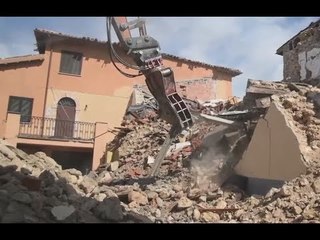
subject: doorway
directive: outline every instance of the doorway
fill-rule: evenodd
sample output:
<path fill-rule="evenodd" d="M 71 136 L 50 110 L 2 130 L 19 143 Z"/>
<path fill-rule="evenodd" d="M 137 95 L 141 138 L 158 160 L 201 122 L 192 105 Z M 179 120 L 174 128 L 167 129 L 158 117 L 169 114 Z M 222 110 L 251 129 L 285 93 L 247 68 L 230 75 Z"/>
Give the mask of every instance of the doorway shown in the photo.
<path fill-rule="evenodd" d="M 75 101 L 70 98 L 66 97 L 61 99 L 58 103 L 56 116 L 55 129 L 55 137 L 62 138 L 73 138 L 74 126 L 75 121 L 76 105 Z"/>

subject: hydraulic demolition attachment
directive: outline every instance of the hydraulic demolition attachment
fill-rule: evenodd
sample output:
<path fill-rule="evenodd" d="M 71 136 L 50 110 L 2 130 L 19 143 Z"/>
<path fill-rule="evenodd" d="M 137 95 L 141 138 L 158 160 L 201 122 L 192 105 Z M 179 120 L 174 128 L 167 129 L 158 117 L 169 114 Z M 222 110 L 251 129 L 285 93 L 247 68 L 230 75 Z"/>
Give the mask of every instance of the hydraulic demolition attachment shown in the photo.
<path fill-rule="evenodd" d="M 144 75 L 147 86 L 151 93 L 159 103 L 159 117 L 172 125 L 171 129 L 156 159 L 151 171 L 151 176 L 156 176 L 167 151 L 168 150 L 173 139 L 183 130 L 189 128 L 193 125 L 193 118 L 186 104 L 177 92 L 174 78 L 174 74 L 171 68 L 163 66 L 162 57 L 158 42 L 147 34 L 144 20 L 140 18 L 128 22 L 126 17 L 107 17 L 107 32 L 110 58 L 114 66 L 123 74 L 127 77 L 135 77 Z M 116 52 L 111 40 L 111 27 L 112 25 L 119 40 L 121 48 L 125 51 L 128 57 L 135 62 L 135 65 L 130 63 L 126 60 Z M 135 75 L 127 73 L 120 69 L 115 63 L 114 58 L 125 66 L 139 71 L 139 73 Z M 139 37 L 131 37 L 131 30 L 137 28 L 139 31 Z"/>

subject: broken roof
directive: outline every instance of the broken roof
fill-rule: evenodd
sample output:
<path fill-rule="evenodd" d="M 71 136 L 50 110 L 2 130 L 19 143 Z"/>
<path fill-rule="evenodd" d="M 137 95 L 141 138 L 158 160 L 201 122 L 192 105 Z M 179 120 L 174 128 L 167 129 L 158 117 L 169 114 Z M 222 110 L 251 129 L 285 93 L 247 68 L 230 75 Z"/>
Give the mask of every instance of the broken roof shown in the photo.
<path fill-rule="evenodd" d="M 37 54 L 35 55 L 30 55 L 20 56 L 5 58 L 0 58 L 0 65 L 5 65 L 15 63 L 27 62 L 38 61 L 43 61 L 44 59 L 44 54 Z"/>
<path fill-rule="evenodd" d="M 283 49 L 288 43 L 301 34 L 307 30 L 309 30 L 311 28 L 319 26 L 320 22 L 320 19 L 315 22 L 312 22 L 305 28 L 291 38 L 285 43 L 280 47 L 277 49 L 276 54 L 281 55 L 282 57 L 283 53 Z"/>
<path fill-rule="evenodd" d="M 108 42 L 106 41 L 102 41 L 95 38 L 86 37 L 82 37 L 66 34 L 59 32 L 43 29 L 35 29 L 34 32 L 36 39 L 39 53 L 44 53 L 46 44 L 50 37 L 51 41 L 57 41 L 62 40 L 67 38 L 75 40 L 91 42 L 99 44 L 105 44 Z M 162 53 L 163 58 L 166 59 L 171 59 L 180 61 L 189 64 L 197 65 L 203 67 L 218 70 L 218 71 L 230 74 L 233 77 L 240 75 L 242 73 L 240 70 L 236 69 L 229 68 L 221 66 L 212 65 L 207 63 L 188 59 L 165 53 Z"/>

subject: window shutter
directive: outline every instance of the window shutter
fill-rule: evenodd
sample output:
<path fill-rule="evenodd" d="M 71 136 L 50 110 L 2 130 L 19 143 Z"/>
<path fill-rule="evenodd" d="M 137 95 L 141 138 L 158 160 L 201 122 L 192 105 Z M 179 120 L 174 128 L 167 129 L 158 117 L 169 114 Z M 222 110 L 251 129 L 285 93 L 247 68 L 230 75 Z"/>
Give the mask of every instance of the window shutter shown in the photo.
<path fill-rule="evenodd" d="M 33 99 L 30 98 L 18 97 L 11 96 L 9 97 L 8 112 L 14 113 L 18 113 L 21 115 L 20 122 L 29 122 L 31 121 L 32 109 L 33 103 Z"/>
<path fill-rule="evenodd" d="M 70 69 L 72 68 L 72 61 L 70 57 L 70 54 L 66 53 L 62 53 L 61 61 L 61 65 L 60 72 L 69 73 L 71 73 Z"/>
<path fill-rule="evenodd" d="M 82 56 L 83 55 L 79 53 L 67 52 L 63 51 L 61 54 L 60 72 L 64 73 L 75 74 L 80 75 L 81 73 Z"/>
<path fill-rule="evenodd" d="M 30 100 L 28 99 L 22 99 L 21 104 L 21 114 L 22 114 L 26 115 L 31 114 L 31 106 L 32 104 Z"/>
<path fill-rule="evenodd" d="M 21 121 L 24 122 L 29 122 L 31 118 L 32 110 L 32 101 L 28 99 L 22 99 L 21 102 Z"/>
<path fill-rule="evenodd" d="M 18 113 L 20 112 L 20 102 L 18 98 L 14 97 L 10 97 L 9 100 L 9 105 L 8 110 L 9 112 Z"/>

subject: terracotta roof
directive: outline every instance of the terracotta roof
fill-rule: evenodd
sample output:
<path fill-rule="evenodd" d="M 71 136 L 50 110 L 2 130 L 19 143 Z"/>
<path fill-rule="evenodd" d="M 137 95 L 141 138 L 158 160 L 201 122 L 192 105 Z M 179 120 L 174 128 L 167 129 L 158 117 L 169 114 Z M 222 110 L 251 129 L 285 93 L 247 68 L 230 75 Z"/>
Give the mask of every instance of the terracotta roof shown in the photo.
<path fill-rule="evenodd" d="M 107 42 L 108 41 L 103 41 L 96 39 L 98 38 L 82 37 L 76 36 L 59 32 L 43 29 L 36 29 L 38 28 L 34 29 L 34 32 L 37 43 L 38 50 L 41 54 L 45 52 L 45 48 L 46 44 L 49 39 L 50 38 L 52 42 L 66 39 L 66 38 L 75 40 L 91 42 L 102 44 L 106 44 Z"/>
<path fill-rule="evenodd" d="M 45 45 L 46 41 L 49 37 L 66 38 L 72 39 L 81 40 L 103 44 L 107 44 L 107 41 L 103 41 L 96 39 L 98 38 L 82 37 L 76 36 L 62 33 L 43 29 L 35 29 L 34 31 L 37 42 L 39 52 L 44 54 L 45 49 Z M 242 72 L 240 70 L 219 66 L 213 65 L 203 62 L 189 59 L 165 53 L 162 53 L 164 59 L 169 59 L 178 60 L 186 63 L 217 70 L 221 72 L 224 72 L 229 74 L 233 76 L 233 77 L 241 74 Z M 118 45 L 118 42 L 113 44 Z"/>
<path fill-rule="evenodd" d="M 44 34 L 60 36 L 70 38 L 82 40 L 92 41 L 93 42 L 106 43 L 106 41 L 102 41 L 97 39 L 98 38 L 82 37 L 81 37 L 73 35 L 63 33 L 50 30 L 42 29 L 35 28 L 37 29 L 34 30 L 35 34 L 40 33 L 44 33 Z"/>
<path fill-rule="evenodd" d="M 172 59 L 182 61 L 186 63 L 192 64 L 208 68 L 213 69 L 220 70 L 218 71 L 224 72 L 230 74 L 234 77 L 239 75 L 243 73 L 240 70 L 236 69 L 229 68 L 221 66 L 213 65 L 204 62 L 193 60 L 191 60 L 186 58 L 180 57 L 173 55 L 165 53 L 162 53 L 164 59 Z"/>
<path fill-rule="evenodd" d="M 283 47 L 287 45 L 290 41 L 298 36 L 310 28 L 311 28 L 320 23 L 320 19 L 315 22 L 312 22 L 305 28 L 291 38 L 285 43 L 280 47 L 277 49 L 276 54 L 281 55 L 282 57 L 283 53 Z"/>
<path fill-rule="evenodd" d="M 43 61 L 44 59 L 44 54 L 38 54 L 36 55 L 31 55 L 19 56 L 7 58 L 0 58 L 0 65 L 3 65 L 15 63 L 27 62 L 36 61 Z"/>

